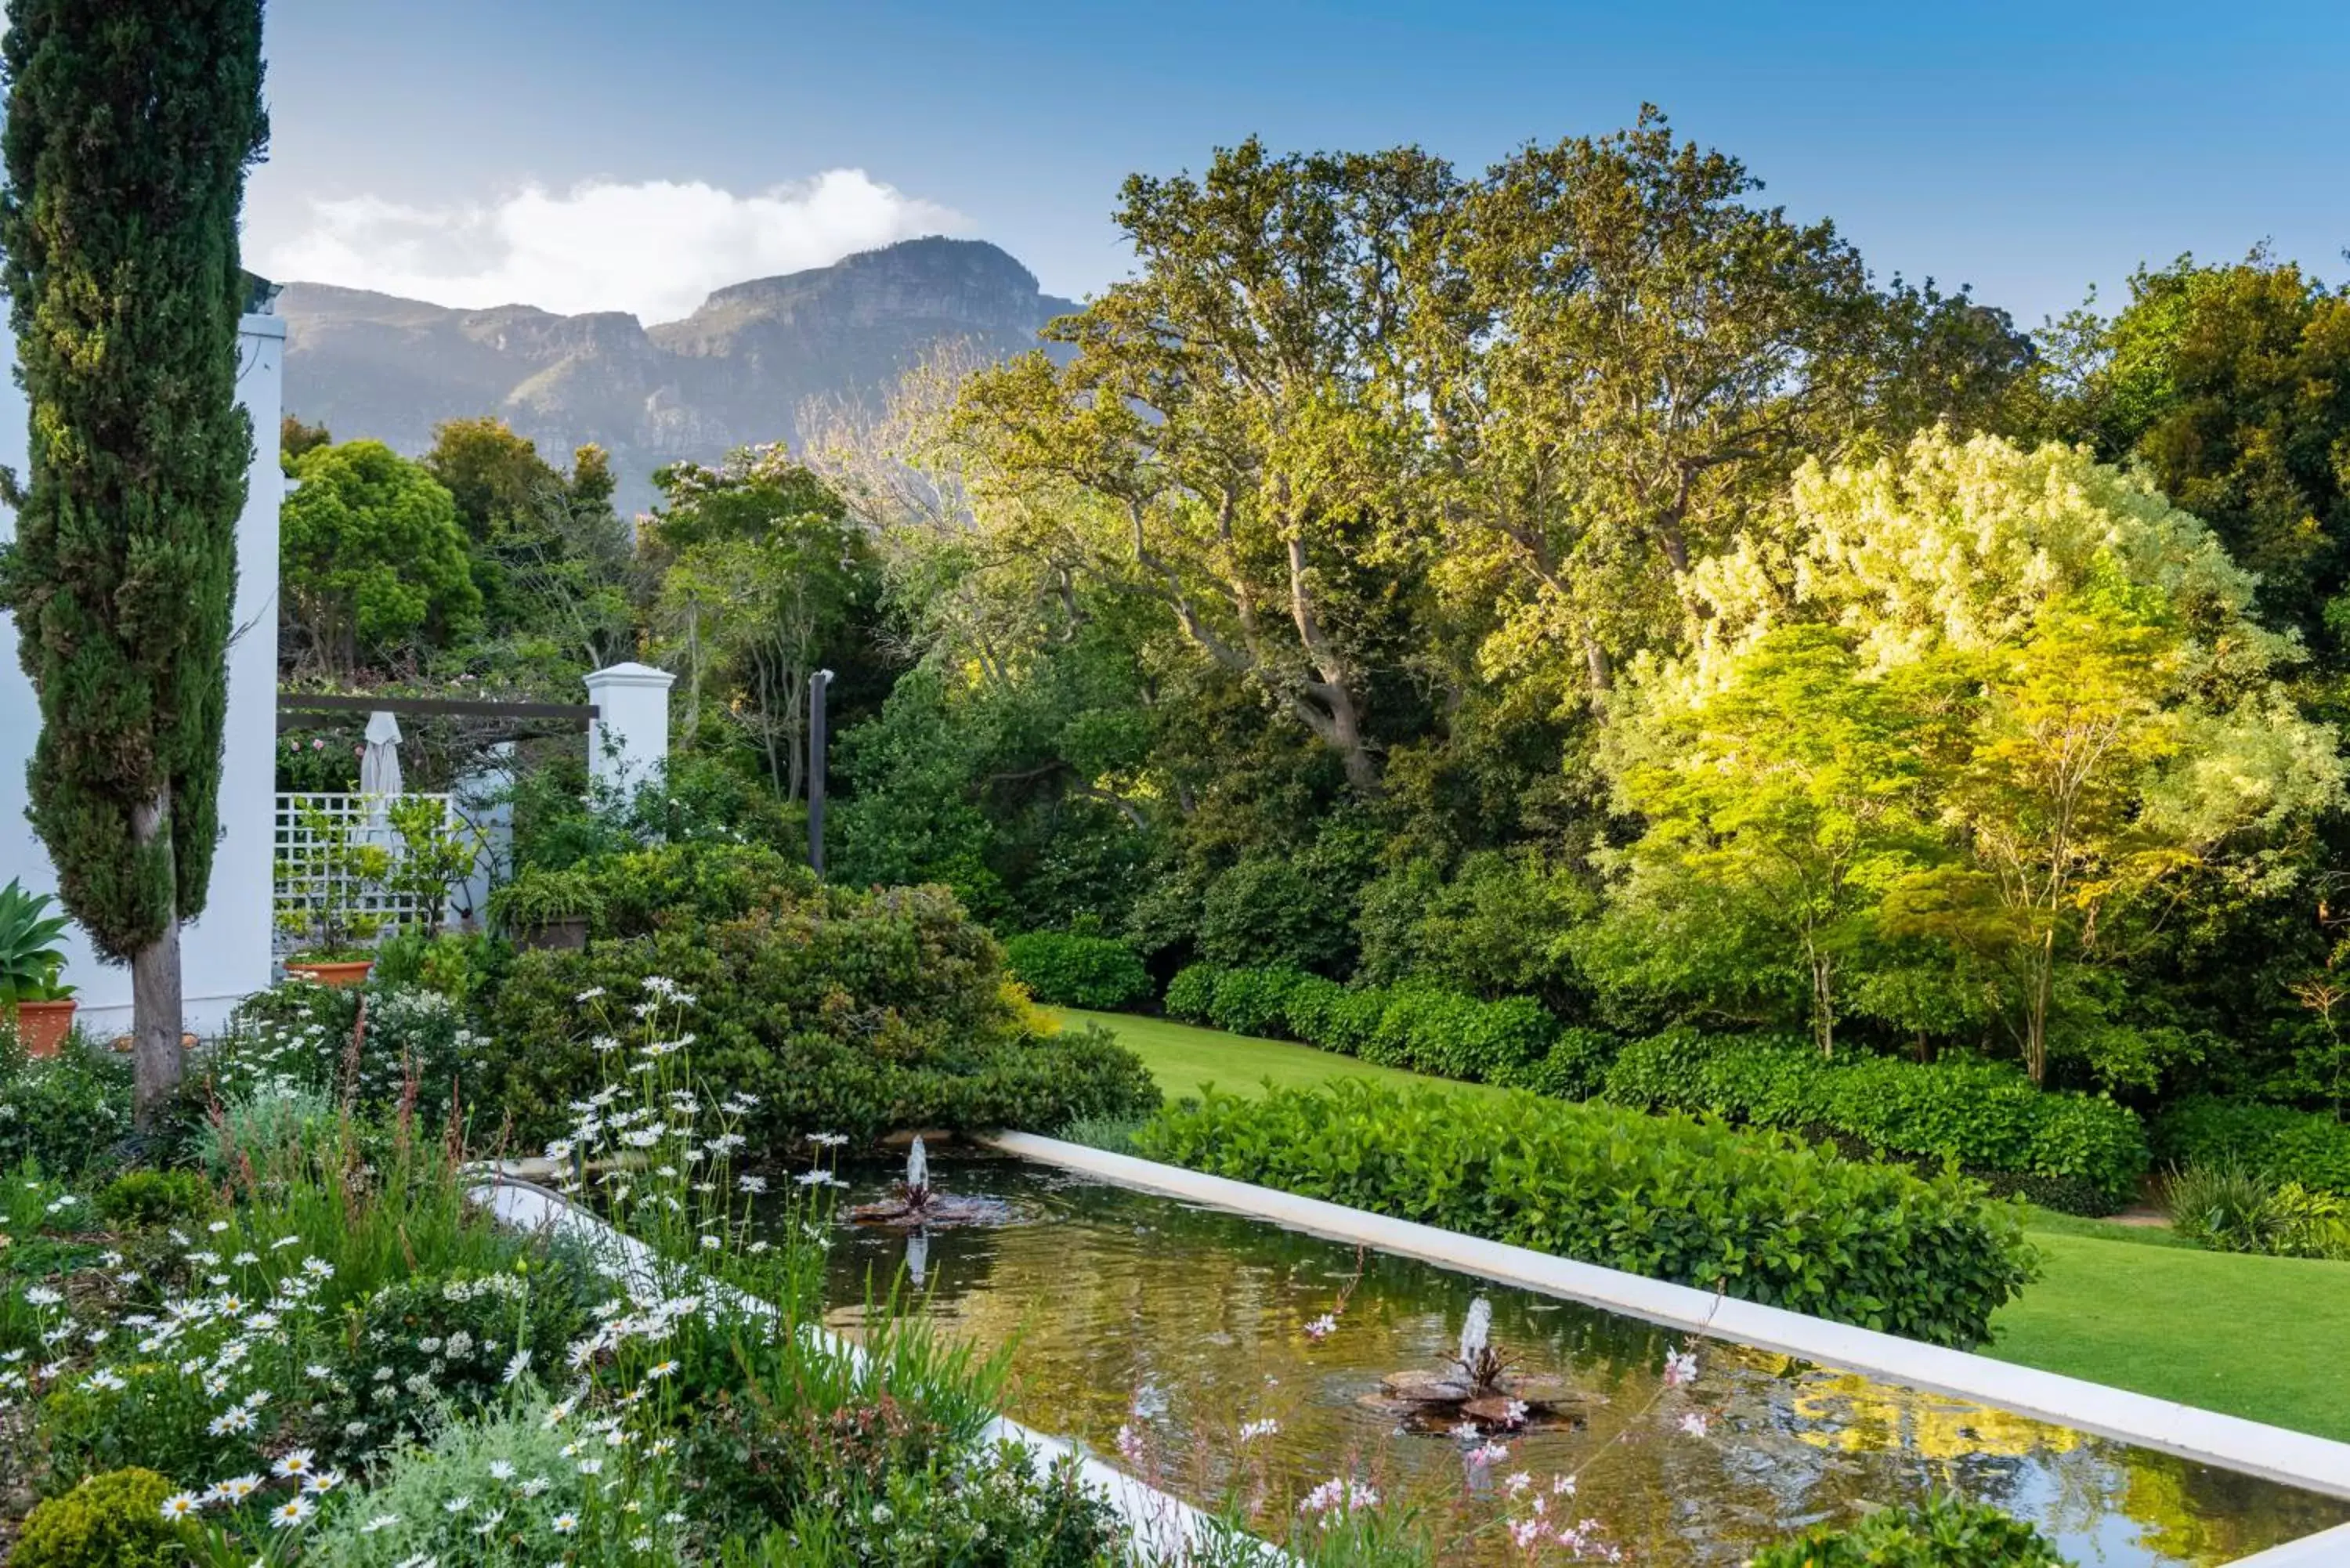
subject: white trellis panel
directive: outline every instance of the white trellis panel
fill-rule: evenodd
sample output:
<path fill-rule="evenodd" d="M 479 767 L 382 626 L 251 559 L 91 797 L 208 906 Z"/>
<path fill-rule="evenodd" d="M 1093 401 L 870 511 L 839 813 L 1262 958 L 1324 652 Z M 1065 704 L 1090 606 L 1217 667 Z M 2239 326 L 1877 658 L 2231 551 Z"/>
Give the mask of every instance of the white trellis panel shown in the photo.
<path fill-rule="evenodd" d="M 304 821 L 313 811 L 338 826 L 348 826 L 351 844 L 378 844 L 396 857 L 401 849 L 400 836 L 389 821 L 389 808 L 393 803 L 423 800 L 440 803 L 445 820 L 453 829 L 464 826 L 450 794 L 421 792 L 386 797 L 350 792 L 277 793 L 275 820 L 275 907 L 282 909 L 293 901 L 320 902 L 328 890 L 352 895 L 346 908 L 357 914 L 377 917 L 388 927 L 415 923 L 426 913 L 412 896 L 393 893 L 380 885 L 345 888 L 346 877 L 322 878 L 319 863 L 328 847 Z M 275 938 L 279 951 L 288 950 L 293 940 L 281 929 Z M 429 912 L 435 927 L 446 922 L 446 909 Z"/>

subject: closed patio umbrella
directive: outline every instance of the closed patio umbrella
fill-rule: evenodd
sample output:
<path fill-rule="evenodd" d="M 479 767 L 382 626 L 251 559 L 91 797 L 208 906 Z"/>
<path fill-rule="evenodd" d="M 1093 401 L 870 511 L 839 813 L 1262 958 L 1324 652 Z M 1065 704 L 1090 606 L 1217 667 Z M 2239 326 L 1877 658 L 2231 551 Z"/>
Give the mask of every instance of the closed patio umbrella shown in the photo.
<path fill-rule="evenodd" d="M 371 825 L 382 824 L 386 799 L 401 794 L 404 785 L 397 750 L 402 735 L 394 714 L 380 711 L 370 713 L 364 733 L 365 743 L 360 759 L 359 791 L 371 798 L 369 809 Z"/>

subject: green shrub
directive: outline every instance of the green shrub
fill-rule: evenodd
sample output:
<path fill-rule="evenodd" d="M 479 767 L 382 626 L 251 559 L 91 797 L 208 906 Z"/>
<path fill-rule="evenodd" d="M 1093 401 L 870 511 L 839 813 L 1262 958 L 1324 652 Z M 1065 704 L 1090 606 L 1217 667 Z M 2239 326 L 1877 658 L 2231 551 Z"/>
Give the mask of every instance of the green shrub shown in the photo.
<path fill-rule="evenodd" d="M 1150 997 L 1152 981 L 1139 956 L 1130 945 L 1112 938 L 1040 932 L 1014 937 L 1003 944 L 1008 968 L 1037 1001 L 1049 1004 L 1107 1011 L 1125 1010 Z"/>
<path fill-rule="evenodd" d="M 354 1457 L 424 1438 L 451 1414 L 473 1414 L 501 1397 L 514 1356 L 527 1351 L 530 1364 L 552 1378 L 568 1345 L 589 1325 L 592 1313 L 608 1293 L 585 1262 L 561 1251 L 526 1270 L 439 1272 L 394 1282 L 379 1290 L 357 1310 L 351 1336 L 339 1335 L 330 1387 L 335 1452 Z"/>
<path fill-rule="evenodd" d="M 1112 1153 L 1133 1154 L 1135 1135 L 1149 1118 L 1144 1116 L 1085 1116 L 1072 1119 L 1053 1135 L 1065 1141 Z"/>
<path fill-rule="evenodd" d="M 2130 1199 L 2150 1163 L 2144 1130 L 2133 1111 L 2102 1096 L 2039 1089 L 2019 1070 L 2005 1064 L 1962 1059 L 1925 1065 L 1878 1056 L 1825 1063 L 1808 1044 L 1786 1038 L 1709 1036 L 1684 1027 L 1626 1046 L 1607 1072 L 1606 1097 L 1630 1106 L 1711 1113 L 1759 1127 L 1832 1135 L 1856 1143 L 1874 1157 L 1949 1160 L 2055 1207 L 2108 1214 Z"/>
<path fill-rule="evenodd" d="M 99 1217 L 116 1229 L 135 1229 L 208 1217 L 215 1206 L 215 1194 L 211 1187 L 193 1172 L 137 1169 L 117 1178 L 99 1192 L 95 1203 Z"/>
<path fill-rule="evenodd" d="M 1880 1509 L 1849 1529 L 1822 1524 L 1792 1540 L 1764 1549 L 1752 1558 L 1748 1568 L 2068 1568 L 2067 1561 L 2032 1526 L 2005 1515 L 1994 1507 L 1939 1497 L 1919 1507 Z"/>
<path fill-rule="evenodd" d="M 568 919 L 595 920 L 604 914 L 604 885 L 602 879 L 577 867 L 556 869 L 525 866 L 514 878 L 490 893 L 487 912 L 495 928 L 510 936 Z"/>
<path fill-rule="evenodd" d="M 642 1466 L 611 1464 L 598 1481 L 581 1473 L 577 1429 L 548 1421 L 547 1400 L 527 1380 L 515 1386 L 513 1400 L 477 1420 L 450 1422 L 437 1430 L 429 1447 L 401 1447 L 376 1469 L 367 1489 L 323 1515 L 303 1548 L 301 1561 L 341 1568 L 394 1568 L 398 1564 L 561 1562 L 577 1552 L 582 1536 L 556 1531 L 557 1517 L 588 1513 L 591 1488 L 608 1492 L 612 1509 L 640 1509 L 649 1521 L 660 1511 Z M 493 1558 L 478 1529 L 488 1511 L 503 1511 L 502 1551 Z"/>
<path fill-rule="evenodd" d="M 91 1044 L 76 1033 L 56 1056 L 28 1061 L 11 1031 L 0 1032 L 0 1169 L 13 1168 L 30 1158 L 49 1175 L 73 1180 L 110 1160 L 130 1129 L 130 1059 Z"/>
<path fill-rule="evenodd" d="M 1209 1006 L 1209 1022 L 1217 1028 L 1238 1034 L 1279 1038 L 1286 1036 L 1285 1005 L 1290 992 L 1307 977 L 1293 968 L 1228 969 L 1216 975 Z"/>
<path fill-rule="evenodd" d="M 1207 888 L 1201 906 L 1197 946 L 1204 960 L 1226 967 L 1264 965 L 1323 971 L 1341 962 L 1353 944 L 1349 910 L 1330 888 L 1290 857 L 1245 859 L 1218 876 Z"/>
<path fill-rule="evenodd" d="M 1719 1125 L 1553 1101 L 1524 1094 L 1472 1102 L 1432 1089 L 1408 1095 L 1352 1081 L 1315 1092 L 1279 1091 L 1252 1101 L 1219 1093 L 1165 1110 L 1136 1139 L 1147 1157 L 1569 1257 L 1940 1344 L 1969 1346 L 1985 1338 L 1991 1314 L 2033 1276 L 2035 1262 L 2014 1207 L 1989 1200 L 1972 1181 L 1845 1160 L 1769 1134 L 1741 1134 Z"/>
<path fill-rule="evenodd" d="M 124 1469 L 88 1478 L 69 1491 L 39 1503 L 26 1516 L 9 1562 L 17 1568 L 182 1568 L 189 1560 L 199 1536 L 194 1524 L 165 1520 L 161 1505 L 179 1490 L 162 1475 L 144 1469 Z"/>
<path fill-rule="evenodd" d="M 1209 1022 L 1217 979 L 1222 971 L 1217 965 L 1192 964 L 1179 971 L 1170 982 L 1162 1001 L 1167 1016 L 1187 1023 L 1203 1024 Z"/>
<path fill-rule="evenodd" d="M 282 1084 L 265 1084 L 224 1103 L 192 1137 L 191 1153 L 205 1173 L 214 1180 L 227 1179 L 249 1166 L 260 1171 L 279 1153 L 298 1151 L 306 1158 L 317 1157 L 340 1140 L 345 1119 L 337 1099 L 324 1091 Z"/>
<path fill-rule="evenodd" d="M 597 939 L 646 935 L 665 923 L 694 924 L 740 919 L 764 909 L 790 907 L 806 901 L 819 886 L 812 871 L 772 848 L 741 843 L 682 842 L 593 857 L 578 862 L 573 869 L 577 886 L 591 900 L 589 933 Z"/>
<path fill-rule="evenodd" d="M 432 932 L 406 929 L 379 942 L 367 986 L 370 992 L 429 991 L 463 1006 L 494 983 L 511 957 L 511 948 L 500 940 L 481 933 Z"/>
<path fill-rule="evenodd" d="M 1084 1568 L 1128 1560 L 1122 1518 L 1105 1494 L 1084 1480 L 1079 1461 L 1072 1455 L 1041 1469 L 1027 1449 L 1004 1440 L 948 1464 L 934 1464 L 925 1472 L 893 1467 L 855 1487 L 846 1501 L 805 1504 L 790 1521 L 788 1559 L 792 1563 L 889 1563 L 894 1568 Z"/>
<path fill-rule="evenodd" d="M 1392 992 L 1379 988 L 1351 989 L 1329 1010 L 1326 1038 L 1313 1042 L 1320 1047 L 1344 1055 L 1367 1056 L 1373 1049 L 1373 1042 L 1392 1001 Z"/>
<path fill-rule="evenodd" d="M 1284 1003 L 1283 1031 L 1291 1039 L 1319 1045 L 1332 1034 L 1335 1012 L 1350 993 L 1346 986 L 1322 976 L 1306 975 L 1290 988 Z"/>
<path fill-rule="evenodd" d="M 2152 1130 L 2156 1153 L 2165 1163 L 2181 1167 L 2223 1165 L 2233 1161 L 2278 1181 L 2295 1181 L 2310 1190 L 2350 1194 L 2350 1127 L 2324 1113 L 2306 1113 L 2272 1105 L 2196 1096 L 2176 1103 L 2156 1119 Z"/>
<path fill-rule="evenodd" d="M 2190 1166 L 2166 1178 L 2161 1188 L 2162 1202 L 2178 1234 L 2209 1250 L 2280 1256 L 2350 1260 L 2350 1199 L 2335 1193 L 2313 1191 L 2293 1181 L 2280 1182 L 2240 1162 L 2229 1160 L 2217 1164 Z"/>
<path fill-rule="evenodd" d="M 1547 1052 L 1537 1059 L 1511 1066 L 1495 1075 L 1491 1081 L 1506 1087 L 1522 1088 L 1555 1098 L 1580 1101 L 1597 1096 L 1605 1085 L 1607 1075 L 1623 1046 L 1620 1037 L 1601 1030 L 1575 1026 L 1561 1030 Z"/>
<path fill-rule="evenodd" d="M 696 1075 L 715 1093 L 751 1093 L 761 1102 L 743 1128 L 758 1147 L 777 1148 L 813 1131 L 871 1137 L 906 1127 L 1054 1128 L 1080 1115 L 1132 1115 L 1156 1105 L 1157 1093 L 1139 1060 L 1097 1029 L 1038 1036 L 992 937 L 968 920 L 950 893 L 936 888 L 858 891 L 835 887 L 787 892 L 744 918 L 704 923 L 665 913 L 651 934 L 606 939 L 583 950 L 521 953 L 494 1002 L 492 1031 L 500 1047 L 484 1065 L 477 1100 L 500 1106 L 526 1140 L 556 1137 L 574 1119 L 568 1106 L 603 1081 L 595 1038 L 644 992 L 647 977 L 666 977 L 696 999 L 688 1012 Z"/>
<path fill-rule="evenodd" d="M 1531 998 L 1514 998 L 1490 1003 L 1452 991 L 1410 986 L 1397 989 L 1362 1054 L 1374 1061 L 1465 1081 L 1493 1083 L 1544 1058 L 1559 1033 L 1558 1021 Z"/>

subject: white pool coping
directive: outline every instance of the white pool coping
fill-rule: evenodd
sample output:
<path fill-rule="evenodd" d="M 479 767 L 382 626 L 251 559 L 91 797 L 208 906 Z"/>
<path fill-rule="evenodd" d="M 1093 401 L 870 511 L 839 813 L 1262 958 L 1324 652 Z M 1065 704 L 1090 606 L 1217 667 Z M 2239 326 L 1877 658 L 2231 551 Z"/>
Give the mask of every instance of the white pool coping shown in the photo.
<path fill-rule="evenodd" d="M 979 1140 L 1003 1152 L 1212 1208 L 1235 1211 L 1318 1236 L 1362 1245 L 1536 1292 L 1582 1302 L 1722 1341 L 1771 1350 L 2331 1496 L 2350 1499 L 2350 1445 L 2151 1397 L 1841 1324 L 1262 1187 L 1036 1135 L 1004 1133 Z M 2237 1568 L 2343 1568 L 2350 1563 L 2350 1526 L 2344 1526 L 2241 1560 Z"/>
<path fill-rule="evenodd" d="M 1155 1554 L 1182 1560 L 1194 1544 L 1222 1533 L 1206 1513 L 1100 1460 L 1068 1440 L 1043 1434 L 1000 1416 L 982 1432 L 983 1442 L 1015 1442 L 1048 1468 L 1065 1459 L 1076 1459 L 1082 1482 L 1107 1498 L 1145 1548 Z M 500 1171 L 467 1194 L 504 1224 L 523 1231 L 578 1235 L 597 1248 L 617 1251 L 630 1282 L 644 1286 L 656 1281 L 655 1260 L 649 1246 L 558 1195 Z M 861 1347 L 816 1324 L 805 1327 L 828 1346 L 861 1362 Z M 715 1282 L 714 1289 L 759 1315 L 777 1315 L 772 1304 Z M 1289 1555 L 1266 1542 L 1262 1554 L 1268 1564 L 1288 1564 Z"/>

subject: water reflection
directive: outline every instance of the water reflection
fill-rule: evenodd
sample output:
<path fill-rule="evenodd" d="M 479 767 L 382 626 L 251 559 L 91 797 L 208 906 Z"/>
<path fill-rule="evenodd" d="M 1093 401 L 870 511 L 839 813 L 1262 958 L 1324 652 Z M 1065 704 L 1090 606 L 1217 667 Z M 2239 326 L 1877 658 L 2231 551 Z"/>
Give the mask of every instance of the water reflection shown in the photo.
<path fill-rule="evenodd" d="M 1787 1531 L 1952 1489 L 2036 1521 L 2084 1568 L 2213 1565 L 2350 1519 L 2350 1506 L 2009 1415 L 1753 1350 L 1700 1342 L 1698 1380 L 1687 1395 L 1660 1389 L 1667 1357 L 1684 1337 L 1629 1319 L 1014 1161 L 959 1158 L 940 1171 L 950 1190 L 1008 1199 L 1013 1224 L 919 1235 L 843 1229 L 831 1258 L 832 1322 L 853 1331 L 874 1282 L 906 1272 L 927 1312 L 989 1346 L 1019 1338 L 1011 1414 L 1113 1456 L 1124 1427 L 1159 1483 L 1203 1503 L 1239 1494 L 1277 1511 L 1333 1474 L 1356 1474 L 1441 1519 L 1460 1563 L 1509 1561 L 1490 1505 L 1466 1499 L 1508 1472 L 1576 1476 L 1575 1515 L 1597 1518 L 1634 1560 L 1665 1568 L 1727 1568 Z M 1452 1438 L 1401 1434 L 1373 1400 L 1384 1375 L 1452 1356 L 1472 1298 L 1492 1301 L 1492 1337 L 1522 1372 L 1560 1376 L 1587 1405 L 1587 1420 L 1573 1428 L 1525 1434 L 1482 1476 Z M 865 1174 L 853 1199 L 887 1188 L 889 1172 Z M 1336 1307 L 1338 1328 L 1317 1342 L 1308 1328 Z M 1707 1417 L 1702 1438 L 1679 1428 L 1692 1408 Z M 1243 1428 L 1269 1420 L 1278 1430 L 1243 1438 Z"/>

